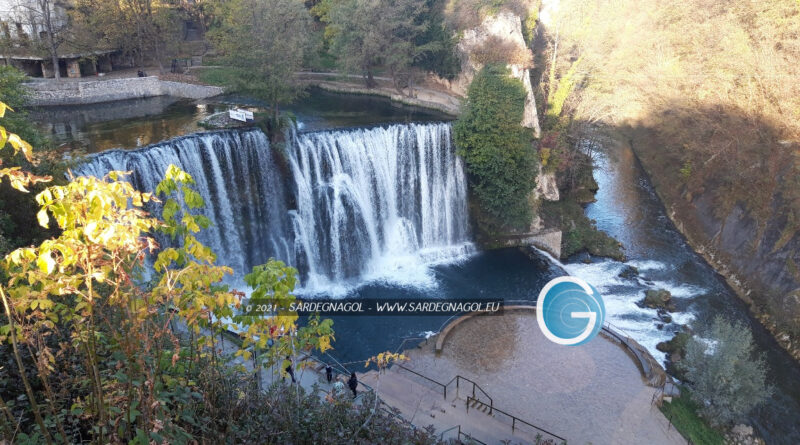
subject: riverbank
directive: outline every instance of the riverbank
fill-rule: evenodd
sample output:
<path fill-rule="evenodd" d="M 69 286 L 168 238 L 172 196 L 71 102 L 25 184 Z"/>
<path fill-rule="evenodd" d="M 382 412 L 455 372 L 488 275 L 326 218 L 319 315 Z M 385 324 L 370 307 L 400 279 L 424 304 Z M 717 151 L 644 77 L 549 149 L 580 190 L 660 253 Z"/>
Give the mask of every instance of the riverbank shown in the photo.
<path fill-rule="evenodd" d="M 427 85 L 416 86 L 412 89 L 407 89 L 401 94 L 393 85 L 390 78 L 375 77 L 376 86 L 368 89 L 360 76 L 343 76 L 337 73 L 304 72 L 299 74 L 300 79 L 307 84 L 316 86 L 327 91 L 350 94 L 379 96 L 388 98 L 393 101 L 401 104 L 430 109 L 448 114 L 455 117 L 460 114 L 462 97 Z"/>
<path fill-rule="evenodd" d="M 724 261 L 723 256 L 708 242 L 704 242 L 692 227 L 692 222 L 686 220 L 683 216 L 687 209 L 681 210 L 681 206 L 690 205 L 694 208 L 691 193 L 685 199 L 690 201 L 680 202 L 664 189 L 665 183 L 659 176 L 654 174 L 656 168 L 660 168 L 654 162 L 649 162 L 647 157 L 651 150 L 647 146 L 645 130 L 627 129 L 627 131 L 612 131 L 613 142 L 629 147 L 644 171 L 653 183 L 655 192 L 666 209 L 666 215 L 686 240 L 692 250 L 701 256 L 725 281 L 730 288 L 747 306 L 750 312 L 772 336 L 775 340 L 795 361 L 800 362 L 800 339 L 794 338 L 792 334 L 779 326 L 773 315 L 767 310 L 765 301 L 757 297 L 761 293 L 741 275 L 736 273 L 728 262 Z"/>

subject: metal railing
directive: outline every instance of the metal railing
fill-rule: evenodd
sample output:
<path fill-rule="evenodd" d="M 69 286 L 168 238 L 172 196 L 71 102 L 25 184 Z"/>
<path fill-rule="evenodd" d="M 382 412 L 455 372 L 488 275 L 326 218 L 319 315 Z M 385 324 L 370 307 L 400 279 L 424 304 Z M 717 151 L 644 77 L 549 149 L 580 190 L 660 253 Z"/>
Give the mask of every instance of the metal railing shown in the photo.
<path fill-rule="evenodd" d="M 479 440 L 475 438 L 469 434 L 461 430 L 461 424 L 454 426 L 445 430 L 440 433 L 439 438 L 440 440 L 444 440 L 444 435 L 451 431 L 457 431 L 456 437 L 460 442 L 464 438 L 471 443 L 475 443 L 481 445 L 487 445 L 486 443 Z"/>
<path fill-rule="evenodd" d="M 395 350 L 395 354 L 401 352 L 403 347 L 407 342 L 417 340 L 424 340 L 424 345 L 425 344 L 427 345 L 429 337 L 411 337 L 407 338 L 404 338 L 400 344 Z M 416 345 L 422 344 L 423 342 L 421 342 Z"/>
<path fill-rule="evenodd" d="M 420 377 L 428 381 L 433 383 L 442 389 L 443 397 L 447 400 L 447 389 L 454 381 L 456 384 L 456 390 L 460 389 L 460 381 L 463 380 L 472 384 L 472 395 L 467 397 L 466 407 L 468 413 L 471 403 L 482 405 L 489 409 L 487 414 L 492 415 L 499 414 L 504 415 L 512 419 L 512 433 L 516 430 L 518 423 L 526 425 L 563 442 L 567 442 L 564 438 L 537 426 L 516 416 L 494 407 L 492 397 L 475 382 L 465 377 L 458 375 L 454 377 L 446 384 L 439 382 L 409 368 L 397 363 L 397 367 Z M 476 392 L 479 391 L 488 401 L 488 403 L 479 399 Z"/>
<path fill-rule="evenodd" d="M 490 412 L 504 415 L 512 419 L 512 433 L 517 429 L 517 423 L 529 426 L 539 432 L 544 433 L 554 438 L 562 441 L 562 443 L 566 443 L 566 439 L 542 428 L 536 426 L 531 423 L 521 419 L 516 416 L 496 408 L 492 409 L 490 407 Z M 468 413 L 471 404 L 479 404 L 488 407 L 488 405 L 477 399 L 468 396 L 466 402 L 466 408 Z"/>
<path fill-rule="evenodd" d="M 456 390 L 458 394 L 460 380 L 464 380 L 472 384 L 472 398 L 477 400 L 476 395 L 476 389 L 479 390 L 488 401 L 490 403 L 481 402 L 489 407 L 489 414 L 491 415 L 493 412 L 493 399 L 475 382 L 469 379 L 459 375 L 457 375 L 449 382 L 448 382 L 447 386 L 454 381 L 456 382 Z"/>
<path fill-rule="evenodd" d="M 437 381 L 424 375 L 413 370 L 399 363 L 395 363 L 394 366 L 396 366 L 400 369 L 402 369 L 422 378 L 436 385 L 442 389 L 445 400 L 447 397 L 447 385 Z"/>
<path fill-rule="evenodd" d="M 493 408 L 493 399 L 489 396 L 487 392 L 471 379 L 458 375 L 454 376 L 448 383 L 442 383 L 424 375 L 398 363 L 394 364 L 400 369 L 402 369 L 422 378 L 438 386 L 442 391 L 444 400 L 447 400 L 447 388 L 455 381 L 457 395 L 460 388 L 460 381 L 462 380 L 472 384 L 472 397 L 477 398 L 476 391 L 479 391 L 488 402 L 487 406 L 489 406 L 490 410 L 489 414 L 491 414 L 491 408 Z"/>

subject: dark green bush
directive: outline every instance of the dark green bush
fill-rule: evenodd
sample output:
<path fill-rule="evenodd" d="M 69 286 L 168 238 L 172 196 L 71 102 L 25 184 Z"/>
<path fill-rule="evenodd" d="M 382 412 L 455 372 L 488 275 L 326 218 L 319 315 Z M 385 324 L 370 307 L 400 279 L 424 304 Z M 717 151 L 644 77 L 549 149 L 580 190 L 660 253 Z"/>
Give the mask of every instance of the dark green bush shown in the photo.
<path fill-rule="evenodd" d="M 521 125 L 526 94 L 521 81 L 510 77 L 508 69 L 495 65 L 489 65 L 481 70 L 474 79 L 468 91 L 468 98 L 464 111 L 454 126 L 454 137 L 459 153 L 466 162 L 471 192 L 477 206 L 476 218 L 480 230 L 489 234 L 525 230 L 530 223 L 532 210 L 528 198 L 535 185 L 535 153 L 532 146 L 532 133 Z"/>

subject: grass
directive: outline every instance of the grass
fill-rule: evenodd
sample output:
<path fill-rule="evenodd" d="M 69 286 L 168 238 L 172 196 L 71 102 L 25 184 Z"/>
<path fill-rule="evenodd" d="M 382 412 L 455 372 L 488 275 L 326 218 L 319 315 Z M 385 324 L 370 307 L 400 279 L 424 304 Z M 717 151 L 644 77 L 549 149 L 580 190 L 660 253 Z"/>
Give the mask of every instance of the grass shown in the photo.
<path fill-rule="evenodd" d="M 196 71 L 198 79 L 202 82 L 211 85 L 233 88 L 235 84 L 234 79 L 234 73 L 233 69 L 226 67 L 221 67 L 219 68 L 207 68 L 199 69 Z"/>
<path fill-rule="evenodd" d="M 689 391 L 685 387 L 681 387 L 682 396 L 678 398 L 673 398 L 672 403 L 664 402 L 660 408 L 663 413 L 672 423 L 675 428 L 686 438 L 690 440 L 695 444 L 714 445 L 724 445 L 724 436 L 718 431 L 710 426 L 698 413 L 698 405 L 691 399 Z"/>

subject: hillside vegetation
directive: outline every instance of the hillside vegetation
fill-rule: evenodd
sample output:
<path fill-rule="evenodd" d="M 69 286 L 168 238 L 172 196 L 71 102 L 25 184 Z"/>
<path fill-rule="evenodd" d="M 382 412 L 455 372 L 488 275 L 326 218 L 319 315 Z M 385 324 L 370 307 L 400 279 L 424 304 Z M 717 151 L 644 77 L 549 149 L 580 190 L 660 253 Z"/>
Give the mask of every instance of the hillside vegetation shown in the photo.
<path fill-rule="evenodd" d="M 763 2 L 691 0 L 685 2 L 564 0 L 547 31 L 552 42 L 558 41 L 559 72 L 578 61 L 576 90 L 565 105 L 578 122 L 604 125 L 625 142 L 630 142 L 651 176 L 670 213 L 694 245 L 710 259 L 743 281 L 759 311 L 771 314 L 778 330 L 800 331 L 800 273 L 796 263 L 800 257 L 800 64 L 800 2 L 789 0 Z"/>

